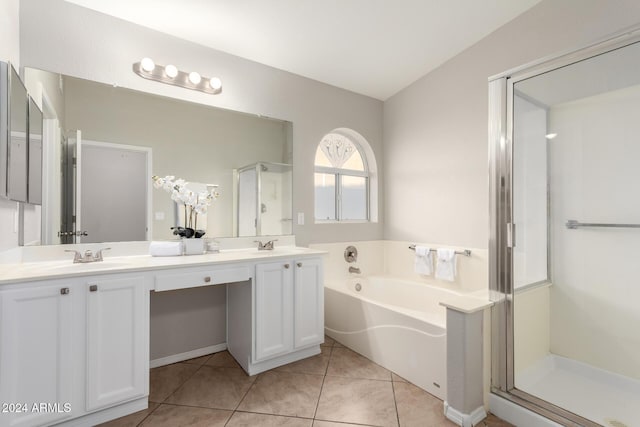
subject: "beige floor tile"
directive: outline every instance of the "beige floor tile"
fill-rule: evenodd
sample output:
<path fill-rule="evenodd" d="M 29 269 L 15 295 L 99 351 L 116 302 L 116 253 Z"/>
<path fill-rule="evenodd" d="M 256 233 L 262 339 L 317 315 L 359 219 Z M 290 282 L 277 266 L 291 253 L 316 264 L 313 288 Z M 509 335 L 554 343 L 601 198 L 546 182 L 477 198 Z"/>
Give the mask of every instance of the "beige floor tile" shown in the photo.
<path fill-rule="evenodd" d="M 199 369 L 199 365 L 179 363 L 164 366 L 150 370 L 150 390 L 149 401 L 161 403 L 184 383 Z"/>
<path fill-rule="evenodd" d="M 334 347 L 331 354 L 331 357 L 327 371 L 327 376 L 334 376 L 354 378 L 384 380 L 391 381 L 391 373 L 386 369 L 372 362 L 364 357 L 349 349 L 345 348 L 338 348 Z"/>
<path fill-rule="evenodd" d="M 146 417 L 156 409 L 160 405 L 157 403 L 149 402 L 149 406 L 147 409 L 140 411 L 134 413 L 99 425 L 96 427 L 135 427 L 139 425 Z"/>
<path fill-rule="evenodd" d="M 240 368 L 240 366 L 237 362 L 229 352 L 225 350 L 221 352 L 215 353 L 204 363 L 208 366 L 225 367 L 231 367 Z"/>
<path fill-rule="evenodd" d="M 322 386 L 323 377 L 318 375 L 299 374 L 285 372 L 269 371 L 261 374 L 238 408 L 237 410 L 270 414 L 313 418 Z"/>
<path fill-rule="evenodd" d="M 148 417 L 144 421 L 140 426 L 157 427 L 176 427 L 181 426 L 204 427 L 223 427 L 234 412 L 231 411 L 184 406 L 178 406 L 163 404 Z"/>
<path fill-rule="evenodd" d="M 313 427 L 376 427 L 362 424 L 353 424 L 334 422 L 328 421 L 314 420 L 313 425 Z"/>
<path fill-rule="evenodd" d="M 391 374 L 392 378 L 392 381 L 397 382 L 408 382 L 407 380 L 392 372 Z"/>
<path fill-rule="evenodd" d="M 457 426 L 444 416 L 443 402 L 432 395 L 410 383 L 394 382 L 393 384 L 397 407 L 400 424 L 400 427 L 448 426 Z"/>
<path fill-rule="evenodd" d="M 315 356 L 309 357 L 305 359 L 285 365 L 275 370 L 283 372 L 302 373 L 320 375 L 325 375 L 329 361 L 332 348 L 330 347 L 321 347 L 321 353 Z"/>
<path fill-rule="evenodd" d="M 398 426 L 392 386 L 392 382 L 363 379 L 356 379 L 326 376 L 315 419 L 341 422 L 382 426 Z"/>
<path fill-rule="evenodd" d="M 203 366 L 171 396 L 165 401 L 168 403 L 232 410 L 236 408 L 257 377 L 248 377 L 244 371 L 238 368 L 222 368 Z"/>
<path fill-rule="evenodd" d="M 235 412 L 226 426 L 229 427 L 305 427 L 311 427 L 313 420 L 309 419 L 260 414 L 241 412 Z"/>
<path fill-rule="evenodd" d="M 180 363 L 185 363 L 199 365 L 204 365 L 211 356 L 211 354 L 203 356 L 186 360 Z"/>
<path fill-rule="evenodd" d="M 333 347 L 335 342 L 332 338 L 325 335 L 324 339 L 324 343 L 321 344 L 321 346 L 326 347 Z"/>

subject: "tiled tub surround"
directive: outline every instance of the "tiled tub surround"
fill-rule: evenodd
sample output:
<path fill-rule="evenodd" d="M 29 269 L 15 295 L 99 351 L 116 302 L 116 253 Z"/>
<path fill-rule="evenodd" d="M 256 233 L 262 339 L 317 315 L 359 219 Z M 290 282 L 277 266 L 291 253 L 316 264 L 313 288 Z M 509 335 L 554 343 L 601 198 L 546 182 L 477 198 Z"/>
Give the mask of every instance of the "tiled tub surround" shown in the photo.
<path fill-rule="evenodd" d="M 250 377 L 245 374 L 226 351 L 151 370 L 149 409 L 106 423 L 100 427 L 147 426 L 183 426 L 240 427 L 353 427 L 358 426 L 443 427 L 456 425 L 443 416 L 442 401 L 391 372 L 361 356 L 327 337 L 319 355 Z M 490 414 L 479 426 L 506 427 L 511 425 Z"/>
<path fill-rule="evenodd" d="M 325 281 L 343 280 L 357 276 L 348 272 L 349 266 L 359 267 L 363 276 L 387 276 L 452 290 L 473 295 L 485 296 L 488 288 L 488 253 L 486 249 L 467 247 L 456 247 L 430 242 L 378 240 L 374 241 L 365 241 L 319 244 L 312 244 L 308 247 L 329 252 L 325 259 Z M 432 248 L 471 249 L 471 257 L 457 256 L 457 274 L 454 282 L 435 279 L 434 275 L 428 276 L 416 274 L 414 268 L 415 252 L 408 248 L 413 244 L 417 244 Z M 347 263 L 344 258 L 344 249 L 350 245 L 356 246 L 358 253 L 358 260 L 354 263 Z"/>

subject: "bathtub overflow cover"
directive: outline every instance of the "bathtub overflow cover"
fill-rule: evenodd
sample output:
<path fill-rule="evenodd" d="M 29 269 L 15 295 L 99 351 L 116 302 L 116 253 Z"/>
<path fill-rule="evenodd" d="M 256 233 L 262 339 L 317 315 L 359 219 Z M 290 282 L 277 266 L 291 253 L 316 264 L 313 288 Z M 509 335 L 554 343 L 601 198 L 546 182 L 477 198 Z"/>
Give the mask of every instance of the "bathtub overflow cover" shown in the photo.
<path fill-rule="evenodd" d="M 362 287 L 360 283 L 356 283 L 355 288 L 355 290 L 359 292 L 360 290 L 361 292 Z"/>

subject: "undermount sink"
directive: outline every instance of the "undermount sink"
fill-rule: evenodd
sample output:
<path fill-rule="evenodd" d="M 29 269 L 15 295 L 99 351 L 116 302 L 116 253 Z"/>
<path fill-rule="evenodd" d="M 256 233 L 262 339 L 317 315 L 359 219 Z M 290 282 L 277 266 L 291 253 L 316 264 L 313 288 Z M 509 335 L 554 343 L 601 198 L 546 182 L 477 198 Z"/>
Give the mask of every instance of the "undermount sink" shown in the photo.
<path fill-rule="evenodd" d="M 301 252 L 307 248 L 289 247 L 281 247 L 279 248 L 275 248 L 271 250 L 260 250 L 256 249 L 253 251 L 259 255 L 280 255 L 293 254 Z"/>
<path fill-rule="evenodd" d="M 88 263 L 74 263 L 71 261 L 59 262 L 54 265 L 50 265 L 42 266 L 42 269 L 48 271 L 54 271 L 67 270 L 70 272 L 82 270 L 95 270 L 104 269 L 119 268 L 124 267 L 130 265 L 130 263 L 105 260 L 101 261 Z"/>

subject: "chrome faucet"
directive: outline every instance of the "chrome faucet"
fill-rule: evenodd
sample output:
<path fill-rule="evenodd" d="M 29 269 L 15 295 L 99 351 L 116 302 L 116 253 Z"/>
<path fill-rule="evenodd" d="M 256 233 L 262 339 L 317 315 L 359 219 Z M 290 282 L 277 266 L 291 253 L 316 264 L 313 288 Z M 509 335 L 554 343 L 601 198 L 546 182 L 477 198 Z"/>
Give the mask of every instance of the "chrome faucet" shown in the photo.
<path fill-rule="evenodd" d="M 272 240 L 270 240 L 265 243 L 263 243 L 260 241 L 254 241 L 254 243 L 258 243 L 258 245 L 257 249 L 260 250 L 273 250 L 274 248 L 274 242 L 278 240 L 276 239 Z"/>
<path fill-rule="evenodd" d="M 74 253 L 73 263 L 87 263 L 103 261 L 103 251 L 112 249 L 110 248 L 104 248 L 97 251 L 95 255 L 93 254 L 91 250 L 86 250 L 83 256 L 79 251 L 73 250 L 65 250 L 65 252 L 70 252 Z"/>
<path fill-rule="evenodd" d="M 361 274 L 361 272 L 360 268 L 352 266 L 350 266 L 349 269 L 349 273 L 352 273 Z"/>

